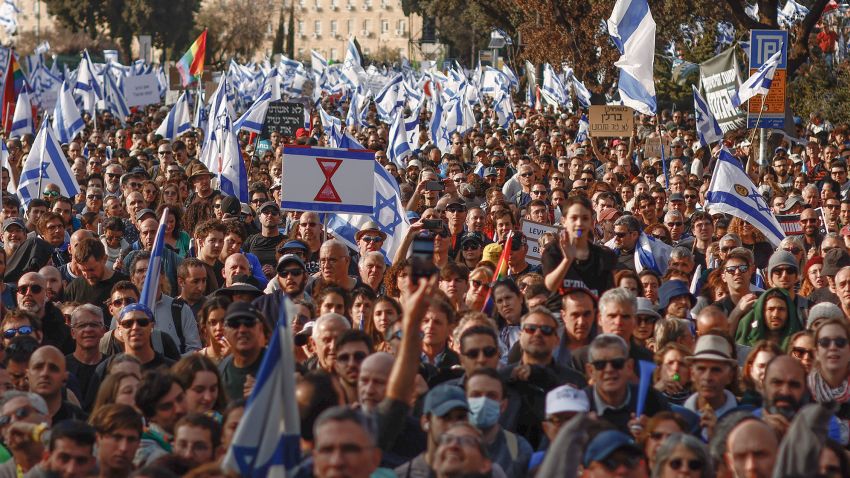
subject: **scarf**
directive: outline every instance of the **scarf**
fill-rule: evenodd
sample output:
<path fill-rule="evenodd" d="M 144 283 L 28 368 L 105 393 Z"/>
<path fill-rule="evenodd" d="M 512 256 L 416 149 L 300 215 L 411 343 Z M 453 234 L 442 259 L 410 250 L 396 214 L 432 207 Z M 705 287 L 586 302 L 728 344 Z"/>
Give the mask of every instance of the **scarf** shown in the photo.
<path fill-rule="evenodd" d="M 764 313 L 769 296 L 775 296 L 774 292 L 780 293 L 785 302 L 787 310 L 787 320 L 780 332 L 781 340 L 780 347 L 784 349 L 793 334 L 801 330 L 800 321 L 797 315 L 797 307 L 786 290 L 779 288 L 771 288 L 761 295 L 754 305 L 753 309 L 740 320 L 735 336 L 735 343 L 753 347 L 758 342 L 767 338 L 770 332 L 767 326 Z"/>
<path fill-rule="evenodd" d="M 818 403 L 826 403 L 834 401 L 840 404 L 850 401 L 850 378 L 846 379 L 838 388 L 832 388 L 820 374 L 817 370 L 813 370 L 808 376 L 807 380 L 809 388 Z"/>

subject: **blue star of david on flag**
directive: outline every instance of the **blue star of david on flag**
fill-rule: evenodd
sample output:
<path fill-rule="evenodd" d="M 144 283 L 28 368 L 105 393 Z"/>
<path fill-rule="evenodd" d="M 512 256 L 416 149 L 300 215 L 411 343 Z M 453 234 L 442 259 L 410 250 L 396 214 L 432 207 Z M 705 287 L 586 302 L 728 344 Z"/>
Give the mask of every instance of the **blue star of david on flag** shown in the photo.
<path fill-rule="evenodd" d="M 394 235 L 397 226 L 402 223 L 402 219 L 396 207 L 396 197 L 385 197 L 378 191 L 376 191 L 375 209 L 374 216 L 382 231 L 390 236 Z M 383 212 L 386 211 L 392 216 L 392 220 L 386 224 L 381 218 L 388 215 Z"/>

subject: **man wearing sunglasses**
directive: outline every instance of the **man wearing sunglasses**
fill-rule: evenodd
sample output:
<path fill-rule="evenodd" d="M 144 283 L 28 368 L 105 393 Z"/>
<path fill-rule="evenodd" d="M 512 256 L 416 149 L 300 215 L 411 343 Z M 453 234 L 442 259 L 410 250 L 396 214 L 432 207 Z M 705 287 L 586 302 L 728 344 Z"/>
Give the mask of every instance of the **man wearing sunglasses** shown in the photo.
<path fill-rule="evenodd" d="M 606 478 L 610 477 L 627 478 L 646 476 L 644 455 L 629 434 L 615 430 L 606 430 L 598 433 L 590 440 L 583 456 L 584 478 Z"/>
<path fill-rule="evenodd" d="M 45 331 L 43 340 L 38 338 L 45 345 L 52 345 L 58 347 L 65 355 L 73 352 L 75 347 L 70 330 L 66 324 L 62 313 L 47 297 L 46 279 L 38 273 L 30 272 L 23 275 L 17 283 L 16 296 L 19 309 L 33 315 L 41 325 L 41 329 Z M 7 327 L 4 320 L 4 329 Z"/>
<path fill-rule="evenodd" d="M 169 367 L 176 362 L 166 357 L 155 350 L 151 339 L 154 328 L 154 320 L 153 313 L 146 305 L 139 303 L 131 303 L 120 310 L 117 322 L 118 333 L 122 336 L 125 348 L 124 352 L 128 355 L 134 356 L 141 362 L 143 370 L 153 370 L 163 365 Z"/>
<path fill-rule="evenodd" d="M 261 232 L 248 237 L 243 246 L 243 251 L 255 254 L 263 266 L 263 271 L 268 278 L 272 277 L 274 273 L 275 256 L 276 248 L 284 238 L 279 229 L 281 222 L 281 213 L 279 205 L 273 201 L 267 201 L 259 207 L 259 220 L 261 227 Z"/>
<path fill-rule="evenodd" d="M 359 274 L 358 264 L 360 258 L 365 256 L 369 252 L 380 252 L 388 234 L 381 230 L 381 226 L 377 222 L 369 220 L 361 226 L 360 230 L 355 235 L 355 240 L 358 246 L 358 254 L 352 255 L 349 267 L 348 274 L 354 276 Z"/>
<path fill-rule="evenodd" d="M 336 352 L 333 358 L 333 368 L 332 373 L 338 380 L 341 386 L 345 403 L 351 405 L 358 401 L 358 381 L 362 362 L 374 351 L 372 341 L 368 334 L 360 330 L 350 330 L 345 331 L 335 339 L 335 348 Z"/>
<path fill-rule="evenodd" d="M 631 428 L 644 426 L 647 419 L 660 412 L 670 410 L 668 402 L 660 393 L 651 388 L 648 392 L 643 413 L 640 419 L 636 418 L 638 395 L 638 386 L 629 382 L 634 375 L 634 361 L 629 355 L 630 346 L 621 336 L 608 333 L 603 333 L 594 338 L 588 349 L 588 362 L 585 366 L 586 375 L 594 384 L 585 388 L 591 411 L 595 411 L 600 419 L 608 422 L 621 432 L 631 435 Z"/>
<path fill-rule="evenodd" d="M 750 284 L 752 276 L 755 272 L 754 256 L 750 250 L 740 247 L 736 247 L 727 253 L 722 266 L 722 277 L 728 288 L 729 293 L 723 300 L 713 303 L 725 311 L 731 323 L 737 326 L 737 321 L 752 308 L 761 292 L 752 292 Z"/>
<path fill-rule="evenodd" d="M 0 408 L 0 429 L 7 447 L 12 454 L 12 458 L 0 465 L 0 474 L 11 477 L 18 476 L 18 470 L 25 473 L 42 460 L 45 450 L 43 442 L 32 439 L 34 430 L 39 436 L 46 428 L 44 424 L 48 417 L 48 410 L 43 398 L 35 393 L 15 391 L 9 391 L 4 394 Z"/>
<path fill-rule="evenodd" d="M 264 355 L 266 339 L 268 335 L 268 326 L 265 318 L 253 305 L 243 302 L 233 302 L 228 308 L 224 319 L 225 327 L 225 337 L 231 348 L 231 354 L 219 364 L 219 370 L 222 376 L 222 385 L 229 401 L 241 399 L 249 395 Z"/>

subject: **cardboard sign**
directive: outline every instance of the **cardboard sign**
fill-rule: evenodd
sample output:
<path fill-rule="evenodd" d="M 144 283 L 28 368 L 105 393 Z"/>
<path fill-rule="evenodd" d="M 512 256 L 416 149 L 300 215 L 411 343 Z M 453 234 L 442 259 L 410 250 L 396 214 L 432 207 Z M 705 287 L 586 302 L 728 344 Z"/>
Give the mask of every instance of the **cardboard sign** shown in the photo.
<path fill-rule="evenodd" d="M 149 74 L 124 77 L 124 94 L 128 107 L 138 106 L 142 106 L 159 103 L 161 101 L 159 91 L 159 85 L 156 74 L 151 73 Z"/>
<path fill-rule="evenodd" d="M 657 158 L 662 158 L 662 140 L 658 137 L 646 137 L 643 150 L 643 155 L 644 159 Z M 663 143 L 665 161 L 669 161 L 671 155 L 670 142 L 669 138 L 665 137 Z"/>
<path fill-rule="evenodd" d="M 522 232 L 526 235 L 528 242 L 528 250 L 526 260 L 532 264 L 539 264 L 542 256 L 542 249 L 539 245 L 539 238 L 548 232 L 557 235 L 558 227 L 551 225 L 547 225 L 527 220 L 522 220 L 521 225 Z"/>
<path fill-rule="evenodd" d="M 285 146 L 283 157 L 282 182 L 282 208 L 289 210 L 362 214 L 373 214 L 375 201 L 375 183 L 374 152 L 370 151 L 329 148 L 316 148 L 293 146 Z"/>
<path fill-rule="evenodd" d="M 634 110 L 626 106 L 591 105 L 589 111 L 589 116 L 590 128 L 589 132 L 592 137 L 630 137 L 634 129 Z"/>
<path fill-rule="evenodd" d="M 294 137 L 297 129 L 304 127 L 304 105 L 299 103 L 295 103 L 279 101 L 269 102 L 261 136 L 266 138 L 271 132 L 276 132 L 284 136 Z"/>

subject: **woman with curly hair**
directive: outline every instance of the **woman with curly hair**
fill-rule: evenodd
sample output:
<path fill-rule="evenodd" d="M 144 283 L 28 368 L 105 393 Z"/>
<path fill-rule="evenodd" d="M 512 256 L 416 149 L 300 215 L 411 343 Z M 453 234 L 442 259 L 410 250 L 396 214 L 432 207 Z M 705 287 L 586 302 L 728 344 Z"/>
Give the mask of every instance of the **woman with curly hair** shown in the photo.
<path fill-rule="evenodd" d="M 806 262 L 803 271 L 803 281 L 799 292 L 800 296 L 808 298 L 815 290 L 820 289 L 828 285 L 826 276 L 822 274 L 824 262 L 822 256 L 814 256 Z"/>
<path fill-rule="evenodd" d="M 773 253 L 774 248 L 767 240 L 763 233 L 747 221 L 736 217 L 731 220 L 726 233 L 733 233 L 738 235 L 741 239 L 743 247 L 753 252 L 755 259 L 756 268 L 762 269 L 767 267 L 770 257 Z"/>
<path fill-rule="evenodd" d="M 411 273 L 412 271 L 412 265 L 408 258 L 400 261 L 396 261 L 389 269 L 385 275 L 384 284 L 387 295 L 396 299 L 405 300 L 409 294 L 412 283 Z"/>
<path fill-rule="evenodd" d="M 195 201 L 186 208 L 183 218 L 183 225 L 185 230 L 194 233 L 196 226 L 214 217 L 211 203 L 207 201 Z"/>
<path fill-rule="evenodd" d="M 166 219 L 166 229 L 165 234 L 166 246 L 183 258 L 187 257 L 189 253 L 190 241 L 190 237 L 188 233 L 181 228 L 182 218 L 182 212 L 180 207 L 175 207 L 162 203 L 156 211 L 156 215 L 159 219 L 165 209 L 168 208 L 168 216 Z"/>

